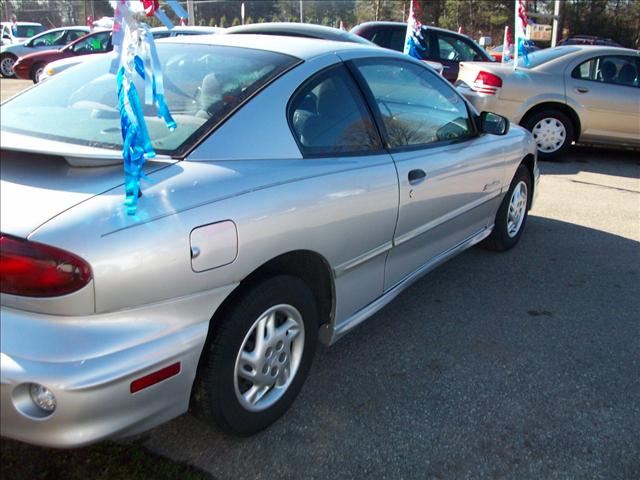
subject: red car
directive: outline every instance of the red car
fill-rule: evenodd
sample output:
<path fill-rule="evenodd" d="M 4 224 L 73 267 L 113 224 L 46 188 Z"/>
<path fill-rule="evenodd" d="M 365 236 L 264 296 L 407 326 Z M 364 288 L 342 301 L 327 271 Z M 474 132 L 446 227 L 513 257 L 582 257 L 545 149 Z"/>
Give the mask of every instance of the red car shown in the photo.
<path fill-rule="evenodd" d="M 24 79 L 31 79 L 34 83 L 38 83 L 46 65 L 53 61 L 78 55 L 84 55 L 111 51 L 113 47 L 111 38 L 112 34 L 112 30 L 98 31 L 82 37 L 72 42 L 63 48 L 58 50 L 51 50 L 29 54 L 19 58 L 17 62 L 13 65 L 13 70 L 17 77 Z"/>

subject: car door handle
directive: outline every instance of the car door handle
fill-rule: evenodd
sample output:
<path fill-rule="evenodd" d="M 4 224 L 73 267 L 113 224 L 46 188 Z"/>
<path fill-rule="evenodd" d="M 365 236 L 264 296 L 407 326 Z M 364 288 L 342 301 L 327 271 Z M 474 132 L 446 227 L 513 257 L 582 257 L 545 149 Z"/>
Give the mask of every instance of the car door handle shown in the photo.
<path fill-rule="evenodd" d="M 585 87 L 578 87 L 574 90 L 578 93 L 585 93 L 589 92 L 589 89 Z"/>
<path fill-rule="evenodd" d="M 411 170 L 408 174 L 408 179 L 410 184 L 412 185 L 416 185 L 420 183 L 426 179 L 426 173 L 424 170 L 420 169 L 413 169 L 415 170 Z"/>

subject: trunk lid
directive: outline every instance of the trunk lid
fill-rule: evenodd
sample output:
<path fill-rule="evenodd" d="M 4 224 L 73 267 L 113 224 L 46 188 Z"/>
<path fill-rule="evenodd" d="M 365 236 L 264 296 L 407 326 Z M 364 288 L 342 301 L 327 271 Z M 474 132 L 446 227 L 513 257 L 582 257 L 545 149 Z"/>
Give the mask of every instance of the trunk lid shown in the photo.
<path fill-rule="evenodd" d="M 57 215 L 93 197 L 123 184 L 122 156 L 120 151 L 78 145 L 74 145 L 26 136 L 3 131 L 0 167 L 0 232 L 18 237 L 27 238 L 31 232 Z M 155 161 L 145 165 L 145 171 L 151 171 L 158 168 L 158 163 Z M 169 157 L 155 158 L 165 165 L 167 160 L 172 161 Z"/>
<path fill-rule="evenodd" d="M 484 81 L 477 81 L 480 73 L 484 72 L 499 78 L 501 85 L 507 76 L 513 71 L 512 65 L 503 65 L 498 63 L 488 62 L 461 62 L 456 86 L 462 86 L 470 89 L 476 92 L 491 95 L 499 94 L 501 87 Z"/>

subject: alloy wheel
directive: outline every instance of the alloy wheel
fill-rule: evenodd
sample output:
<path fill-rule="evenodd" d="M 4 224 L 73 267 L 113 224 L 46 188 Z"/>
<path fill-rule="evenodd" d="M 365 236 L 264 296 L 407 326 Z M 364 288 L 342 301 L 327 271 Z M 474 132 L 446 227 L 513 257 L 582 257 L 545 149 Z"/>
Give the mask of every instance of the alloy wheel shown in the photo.
<path fill-rule="evenodd" d="M 265 410 L 277 402 L 285 394 L 296 374 L 303 356 L 305 332 L 302 316 L 296 308 L 287 304 L 281 304 L 269 308 L 255 321 L 245 337 L 236 358 L 234 369 L 234 386 L 237 399 L 245 409 L 255 412 Z"/>
<path fill-rule="evenodd" d="M 509 204 L 507 216 L 507 233 L 510 238 L 514 238 L 519 232 L 524 220 L 526 213 L 528 194 L 527 184 L 523 181 L 520 181 L 515 187 L 512 193 Z"/>
<path fill-rule="evenodd" d="M 4 77 L 10 77 L 14 75 L 13 68 L 15 61 L 12 57 L 8 56 L 7 56 L 0 61 L 0 71 Z"/>

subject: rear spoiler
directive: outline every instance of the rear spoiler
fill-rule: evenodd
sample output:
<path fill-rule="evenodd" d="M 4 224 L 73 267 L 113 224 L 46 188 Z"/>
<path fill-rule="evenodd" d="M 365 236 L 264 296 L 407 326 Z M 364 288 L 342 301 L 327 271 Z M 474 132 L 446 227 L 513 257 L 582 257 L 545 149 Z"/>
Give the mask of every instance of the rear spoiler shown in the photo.
<path fill-rule="evenodd" d="M 1 141 L 2 149 L 30 153 L 38 153 L 63 157 L 68 164 L 73 167 L 85 168 L 90 167 L 101 167 L 122 164 L 123 160 L 122 151 L 85 145 L 73 144 L 52 140 L 39 138 L 35 139 L 31 136 L 3 131 L 1 133 Z M 168 155 L 158 155 L 152 160 L 157 161 L 173 160 Z"/>

